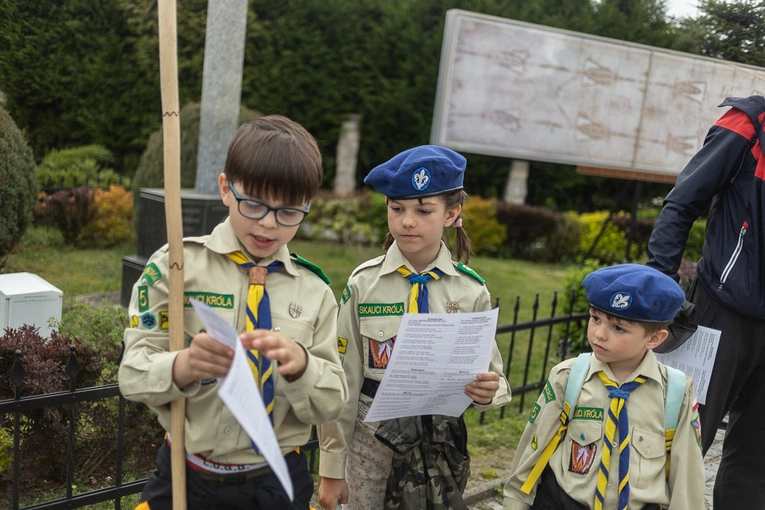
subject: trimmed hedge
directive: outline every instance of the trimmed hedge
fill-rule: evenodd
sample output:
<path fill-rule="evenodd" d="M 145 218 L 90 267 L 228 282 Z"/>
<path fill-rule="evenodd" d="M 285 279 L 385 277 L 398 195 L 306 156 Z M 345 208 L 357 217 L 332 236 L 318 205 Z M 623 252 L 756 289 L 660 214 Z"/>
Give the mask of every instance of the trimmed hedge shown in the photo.
<path fill-rule="evenodd" d="M 4 108 L 0 107 L 0 269 L 4 265 L 6 258 L 20 240 L 31 220 L 39 189 L 34 168 L 35 164 L 32 152 L 23 134 L 14 121 Z"/>

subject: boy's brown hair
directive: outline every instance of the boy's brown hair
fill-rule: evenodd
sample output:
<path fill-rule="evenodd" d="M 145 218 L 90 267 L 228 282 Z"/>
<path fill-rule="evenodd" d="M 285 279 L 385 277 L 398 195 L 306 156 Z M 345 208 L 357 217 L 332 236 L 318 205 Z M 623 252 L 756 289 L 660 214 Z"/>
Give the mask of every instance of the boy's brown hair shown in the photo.
<path fill-rule="evenodd" d="M 284 204 L 291 205 L 301 204 L 309 201 L 317 194 L 322 181 L 323 173 L 320 150 L 313 136 L 297 123 L 283 116 L 270 114 L 243 125 L 236 132 L 229 146 L 224 172 L 227 178 L 233 182 L 241 182 L 243 186 L 242 192 L 253 198 L 281 200 Z"/>

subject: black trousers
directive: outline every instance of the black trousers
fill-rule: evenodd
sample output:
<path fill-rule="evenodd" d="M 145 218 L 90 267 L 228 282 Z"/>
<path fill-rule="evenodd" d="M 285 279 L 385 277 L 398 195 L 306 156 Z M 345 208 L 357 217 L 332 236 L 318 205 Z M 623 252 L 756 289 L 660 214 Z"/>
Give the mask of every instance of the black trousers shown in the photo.
<path fill-rule="evenodd" d="M 717 475 L 714 492 L 714 509 L 765 509 L 765 402 L 765 322 L 741 315 L 717 302 L 702 284 L 696 282 L 689 300 L 696 304 L 696 315 L 700 325 L 716 329 L 722 332 L 705 404 L 699 408 L 704 455 L 712 444 L 718 427 L 725 415 L 729 412 L 729 421 L 723 445 L 723 453 Z"/>
<path fill-rule="evenodd" d="M 294 489 L 294 501 L 291 502 L 273 472 L 239 483 L 220 485 L 209 484 L 199 478 L 192 469 L 186 466 L 187 509 L 234 509 L 267 510 L 273 509 L 284 510 L 307 510 L 313 491 L 313 480 L 308 470 L 305 454 L 301 453 L 288 455 L 286 459 Z M 157 455 L 157 470 L 150 475 L 141 495 L 141 502 L 147 501 L 151 510 L 172 510 L 172 492 L 170 450 L 168 443 L 164 442 Z"/>

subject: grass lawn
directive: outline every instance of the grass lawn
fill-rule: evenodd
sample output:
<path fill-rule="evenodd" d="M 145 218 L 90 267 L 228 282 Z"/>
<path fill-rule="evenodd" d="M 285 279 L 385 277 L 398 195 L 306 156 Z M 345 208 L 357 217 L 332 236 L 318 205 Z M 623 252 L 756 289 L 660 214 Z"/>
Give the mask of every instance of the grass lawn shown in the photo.
<path fill-rule="evenodd" d="M 76 295 L 121 290 L 122 256 L 135 254 L 135 245 L 125 245 L 110 249 L 78 249 L 66 246 L 57 230 L 43 227 L 34 227 L 29 230 L 20 244 L 9 257 L 2 272 L 7 273 L 24 271 L 38 274 L 64 292 L 66 307 Z M 473 257 L 469 265 L 485 279 L 493 299 L 500 299 L 500 325 L 513 323 L 516 298 L 520 296 L 519 322 L 531 320 L 534 312 L 532 308 L 535 296 L 539 296 L 538 318 L 550 317 L 554 292 L 562 290 L 567 268 L 563 265 L 539 264 L 516 260 L 502 260 L 483 257 Z M 480 426 L 478 413 L 468 409 L 466 419 L 469 429 L 471 451 L 478 469 L 475 473 L 486 479 L 503 475 L 491 466 L 481 468 L 481 459 L 488 460 L 507 453 L 511 455 L 523 430 L 529 410 L 538 393 L 532 392 L 524 397 L 524 406 L 519 408 L 520 397 L 516 395 L 513 401 L 507 408 L 503 419 L 499 419 L 499 410 L 493 410 L 486 414 L 485 423 Z M 359 264 L 382 253 L 380 248 L 341 245 L 319 242 L 295 241 L 290 244 L 290 249 L 319 265 L 331 279 L 333 292 L 339 298 L 349 274 Z M 529 382 L 544 378 L 551 365 L 545 362 L 545 346 L 549 329 L 543 328 L 536 331 L 532 345 L 529 350 L 530 332 L 520 332 L 514 338 L 509 334 L 498 335 L 497 341 L 505 363 L 511 360 L 509 378 L 512 387 L 523 385 L 527 355 L 530 360 Z M 560 297 L 556 315 L 562 315 L 568 310 Z M 510 352 L 511 339 L 513 343 L 512 356 Z"/>
<path fill-rule="evenodd" d="M 19 245 L 15 249 L 0 272 L 4 273 L 27 272 L 36 274 L 63 291 L 66 307 L 75 296 L 94 293 L 119 290 L 121 285 L 122 263 L 122 256 L 135 254 L 135 244 L 124 245 L 109 249 L 81 249 L 64 245 L 62 236 L 57 229 L 44 227 L 30 227 Z"/>

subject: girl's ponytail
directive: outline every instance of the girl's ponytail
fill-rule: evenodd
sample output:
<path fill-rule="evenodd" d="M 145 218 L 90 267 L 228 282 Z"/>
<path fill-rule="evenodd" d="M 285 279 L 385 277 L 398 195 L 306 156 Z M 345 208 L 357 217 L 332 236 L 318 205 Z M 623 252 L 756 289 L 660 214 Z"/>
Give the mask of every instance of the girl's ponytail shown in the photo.
<path fill-rule="evenodd" d="M 456 260 L 463 262 L 466 264 L 469 262 L 472 246 L 470 239 L 462 226 L 462 219 L 459 215 L 452 226 L 456 228 L 455 255 Z M 461 190 L 460 191 L 444 195 L 447 209 L 455 207 L 458 205 L 463 206 L 468 196 L 465 191 Z"/>

